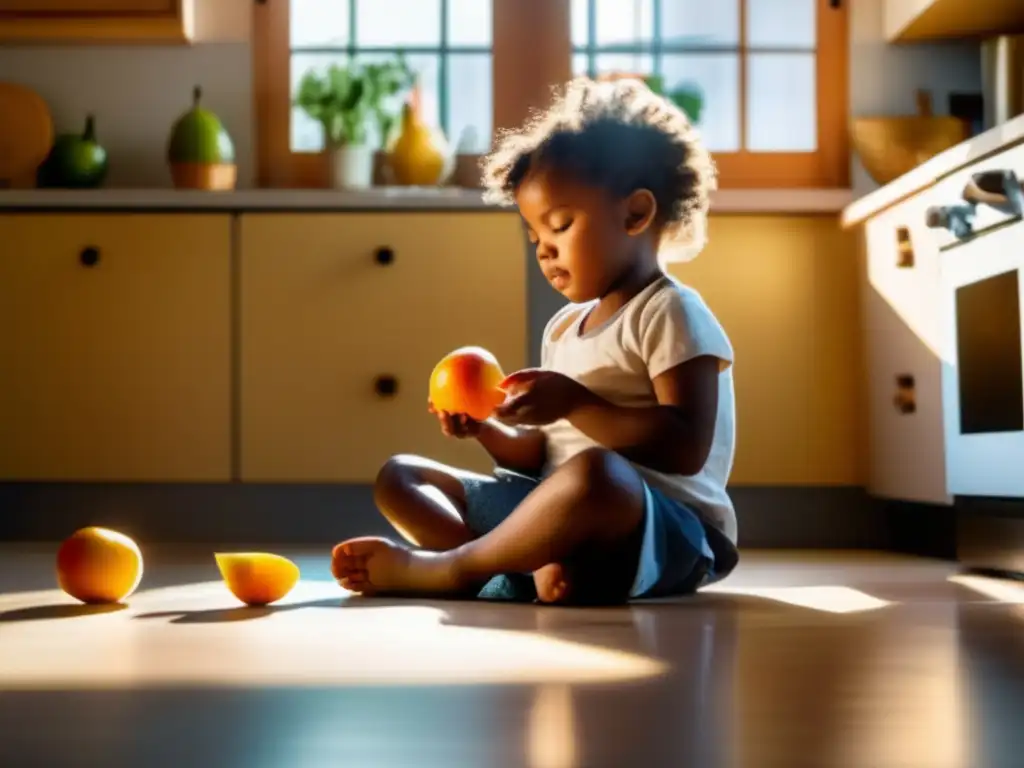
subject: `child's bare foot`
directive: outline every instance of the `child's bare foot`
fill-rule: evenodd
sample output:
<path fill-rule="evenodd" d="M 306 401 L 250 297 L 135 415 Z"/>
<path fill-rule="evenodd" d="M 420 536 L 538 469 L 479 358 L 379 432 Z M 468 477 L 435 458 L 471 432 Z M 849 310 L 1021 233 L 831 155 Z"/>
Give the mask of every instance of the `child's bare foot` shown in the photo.
<path fill-rule="evenodd" d="M 384 538 L 366 537 L 348 540 L 336 545 L 332 553 L 332 573 L 344 589 L 367 595 L 389 593 L 423 592 L 436 594 L 457 592 L 465 588 L 453 567 L 453 558 L 447 553 L 414 550 Z"/>
<path fill-rule="evenodd" d="M 534 583 L 539 600 L 546 603 L 556 603 L 566 598 L 569 590 L 569 584 L 565 568 L 559 563 L 551 563 L 533 572 Z"/>

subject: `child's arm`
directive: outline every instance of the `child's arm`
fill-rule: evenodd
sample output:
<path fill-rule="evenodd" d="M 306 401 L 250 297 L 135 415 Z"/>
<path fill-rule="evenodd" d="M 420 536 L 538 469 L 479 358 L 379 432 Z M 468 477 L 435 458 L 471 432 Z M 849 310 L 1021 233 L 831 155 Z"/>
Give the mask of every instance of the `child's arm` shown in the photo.
<path fill-rule="evenodd" d="M 692 359 L 666 371 L 652 380 L 659 405 L 649 407 L 624 407 L 615 405 L 589 391 L 566 417 L 574 426 L 597 442 L 635 462 L 659 471 L 687 475 L 697 474 L 706 463 L 713 441 L 718 403 L 719 359 L 708 356 Z"/>
<path fill-rule="evenodd" d="M 546 458 L 546 438 L 541 430 L 530 427 L 518 428 L 499 423 L 493 419 L 478 421 L 464 414 L 452 414 L 437 411 L 428 404 L 428 410 L 437 415 L 443 434 L 461 439 L 474 438 L 484 447 L 498 466 L 526 474 L 540 473 Z"/>
<path fill-rule="evenodd" d="M 593 440 L 635 462 L 659 471 L 691 475 L 700 471 L 707 459 L 714 433 L 718 401 L 719 360 L 711 356 L 699 356 L 669 369 L 652 380 L 659 405 L 647 407 L 626 407 L 613 404 L 572 379 L 554 372 L 534 369 L 511 374 L 504 385 L 517 395 L 498 409 L 498 417 L 508 424 L 546 424 L 564 417 Z"/>
<path fill-rule="evenodd" d="M 538 474 L 543 467 L 546 457 L 546 439 L 543 432 L 536 428 L 518 428 L 505 425 L 489 418 L 480 424 L 477 440 L 490 455 L 498 466 L 526 474 Z"/>

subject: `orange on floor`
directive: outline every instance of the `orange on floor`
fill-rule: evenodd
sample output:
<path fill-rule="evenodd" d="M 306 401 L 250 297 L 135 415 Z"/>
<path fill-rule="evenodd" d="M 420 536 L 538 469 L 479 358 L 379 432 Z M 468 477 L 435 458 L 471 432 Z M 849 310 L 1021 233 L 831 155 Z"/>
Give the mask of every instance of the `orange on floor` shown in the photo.
<path fill-rule="evenodd" d="M 143 560 L 139 547 L 131 538 L 119 532 L 100 527 L 86 527 L 75 532 L 62 543 L 57 553 L 56 564 L 58 585 L 67 594 L 85 603 L 120 603 L 135 591 L 143 574 Z"/>

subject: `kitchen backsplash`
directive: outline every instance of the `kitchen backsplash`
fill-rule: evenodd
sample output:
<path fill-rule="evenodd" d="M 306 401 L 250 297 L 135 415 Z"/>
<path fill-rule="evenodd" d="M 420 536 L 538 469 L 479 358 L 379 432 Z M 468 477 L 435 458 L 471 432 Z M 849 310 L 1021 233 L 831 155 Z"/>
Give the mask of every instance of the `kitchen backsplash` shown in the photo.
<path fill-rule="evenodd" d="M 108 151 L 110 166 L 106 187 L 171 187 L 171 180 L 164 153 L 174 120 L 191 106 L 193 85 L 203 85 L 203 104 L 218 114 L 236 146 L 239 188 L 252 187 L 254 175 L 254 126 L 252 80 L 252 47 L 246 42 L 224 43 L 205 43 L 192 46 L 70 46 L 38 47 L 0 46 L 0 80 L 19 82 L 36 90 L 49 103 L 57 132 L 81 131 L 87 112 L 95 114 L 98 139 Z"/>

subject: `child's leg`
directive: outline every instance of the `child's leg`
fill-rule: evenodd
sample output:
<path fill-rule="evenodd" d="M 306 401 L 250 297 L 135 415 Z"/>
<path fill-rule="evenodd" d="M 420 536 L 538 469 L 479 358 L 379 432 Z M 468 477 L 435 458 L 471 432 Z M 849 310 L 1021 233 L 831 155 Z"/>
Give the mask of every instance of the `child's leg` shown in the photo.
<path fill-rule="evenodd" d="M 399 455 L 388 460 L 379 472 L 374 485 L 374 499 L 379 510 L 407 541 L 424 549 L 442 551 L 457 548 L 474 537 L 464 522 L 466 500 L 462 479 L 473 474 L 427 459 L 410 455 Z"/>
<path fill-rule="evenodd" d="M 472 589 L 498 573 L 533 572 L 550 563 L 574 563 L 574 578 L 584 579 L 583 570 L 601 576 L 605 592 L 623 600 L 628 597 L 638 559 L 645 505 L 644 483 L 634 468 L 622 457 L 606 450 L 590 449 L 573 457 L 531 492 L 507 519 L 488 534 L 445 552 L 417 552 L 383 539 L 363 538 L 342 542 L 334 550 L 333 574 L 361 592 L 419 592 L 452 593 Z"/>

